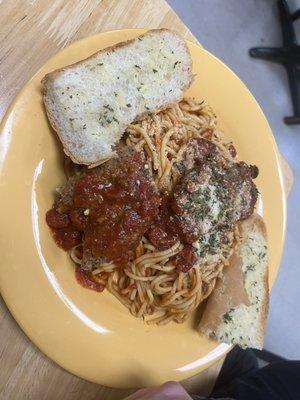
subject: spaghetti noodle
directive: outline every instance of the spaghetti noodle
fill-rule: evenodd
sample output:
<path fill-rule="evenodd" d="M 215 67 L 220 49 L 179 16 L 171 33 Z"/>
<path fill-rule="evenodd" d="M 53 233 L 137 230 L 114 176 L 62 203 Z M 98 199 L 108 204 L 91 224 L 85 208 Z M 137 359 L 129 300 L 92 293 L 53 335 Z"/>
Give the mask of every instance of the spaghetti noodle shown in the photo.
<path fill-rule="evenodd" d="M 167 109 L 156 114 L 149 114 L 142 120 L 134 124 L 129 125 L 126 131 L 128 135 L 125 143 L 129 146 L 134 147 L 137 151 L 144 150 L 147 155 L 150 171 L 154 176 L 159 189 L 166 189 L 171 190 L 178 179 L 180 175 L 176 165 L 181 159 L 186 149 L 187 144 L 190 139 L 203 138 L 219 140 L 219 136 L 216 129 L 216 118 L 210 107 L 202 102 L 199 103 L 192 99 L 187 98 Z"/>
<path fill-rule="evenodd" d="M 231 233 L 227 244 L 220 246 L 214 254 L 203 257 L 187 272 L 180 271 L 173 262 L 173 257 L 183 249 L 183 244 L 179 241 L 166 250 L 159 251 L 144 236 L 135 252 L 135 257 L 124 269 L 113 263 L 99 263 L 94 265 L 91 274 L 93 280 L 104 286 L 136 317 L 144 319 L 148 323 L 163 325 L 173 321 L 180 323 L 205 299 L 211 294 L 216 282 L 233 251 L 234 235 Z M 228 150 L 228 144 L 222 142 L 216 130 L 216 117 L 208 105 L 189 99 L 184 100 L 163 111 L 148 115 L 141 120 L 129 126 L 126 131 L 126 145 L 145 153 L 147 162 L 146 166 L 161 192 L 170 192 L 180 177 L 179 164 L 185 151 L 189 140 L 203 137 L 217 142 L 223 148 L 226 157 L 230 157 Z M 82 256 L 77 245 L 70 252 L 73 261 L 80 265 Z M 199 248 L 199 243 L 193 243 L 195 249 Z"/>

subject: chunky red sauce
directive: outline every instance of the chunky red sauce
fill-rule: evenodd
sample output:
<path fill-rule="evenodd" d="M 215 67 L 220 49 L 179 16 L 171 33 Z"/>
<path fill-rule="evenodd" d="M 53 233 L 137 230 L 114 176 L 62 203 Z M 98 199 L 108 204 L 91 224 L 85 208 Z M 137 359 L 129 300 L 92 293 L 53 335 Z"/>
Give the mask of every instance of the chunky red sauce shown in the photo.
<path fill-rule="evenodd" d="M 56 209 L 52 209 L 47 212 L 46 217 L 47 224 L 51 228 L 54 240 L 58 246 L 65 250 L 68 250 L 82 242 L 82 233 L 74 226 L 72 224 L 68 214 L 66 213 L 60 213 L 55 210 Z"/>
<path fill-rule="evenodd" d="M 87 173 L 80 179 L 75 187 L 73 198 L 74 208 L 88 210 L 88 222 L 84 228 L 84 242 L 85 252 L 92 257 L 102 257 L 106 260 L 121 264 L 125 263 L 131 258 L 143 235 L 148 229 L 158 210 L 160 199 L 151 180 L 146 172 L 143 153 L 134 153 L 124 160 L 113 160 L 113 165 L 106 165 Z"/>
<path fill-rule="evenodd" d="M 164 196 L 157 216 L 147 233 L 148 238 L 153 245 L 159 250 L 165 250 L 171 247 L 179 240 L 183 243 L 185 243 L 183 250 L 172 258 L 172 260 L 179 270 L 186 272 L 194 266 L 198 258 L 197 253 L 195 248 L 189 244 L 196 239 L 186 232 L 183 232 L 178 223 L 177 214 L 172 206 L 173 200 L 172 196 Z"/>
<path fill-rule="evenodd" d="M 172 260 L 177 267 L 179 269 L 184 272 L 186 272 L 192 268 L 196 263 L 198 259 L 197 252 L 195 248 L 193 246 L 189 245 L 185 245 L 183 249 L 177 254 L 172 258 Z"/>
<path fill-rule="evenodd" d="M 147 233 L 148 238 L 155 247 L 160 250 L 165 250 L 171 247 L 179 240 L 183 243 L 187 244 L 191 244 L 198 239 L 197 235 L 195 236 L 194 232 L 186 226 L 182 229 L 182 224 L 179 224 L 178 217 L 182 212 L 180 208 L 178 207 L 174 201 L 173 195 L 165 195 L 162 199 L 162 203 L 159 209 L 159 212 Z"/>
<path fill-rule="evenodd" d="M 175 216 L 171 208 L 171 196 L 163 195 L 161 206 L 159 207 L 159 211 L 156 217 L 147 233 L 148 238 L 155 247 L 160 250 L 165 250 L 171 247 L 178 241 L 180 237 L 180 233 L 174 219 Z"/>
<path fill-rule="evenodd" d="M 142 237 L 149 228 L 157 214 L 160 203 L 160 197 L 155 188 L 154 183 L 150 178 L 145 167 L 144 154 L 130 151 L 120 158 L 110 160 L 102 166 L 86 171 L 77 181 L 73 189 L 72 204 L 68 206 L 64 214 L 60 213 L 55 210 L 48 211 L 46 219 L 53 232 L 54 239 L 59 246 L 67 250 L 80 243 L 83 238 L 84 254 L 86 258 L 100 257 L 107 261 L 124 264 L 134 257 L 135 251 Z"/>
<path fill-rule="evenodd" d="M 98 292 L 102 292 L 105 288 L 105 285 L 102 284 L 96 281 L 94 276 L 93 275 L 90 271 L 85 270 L 78 266 L 75 271 L 75 275 L 77 280 L 83 287 L 88 288 L 94 290 Z"/>

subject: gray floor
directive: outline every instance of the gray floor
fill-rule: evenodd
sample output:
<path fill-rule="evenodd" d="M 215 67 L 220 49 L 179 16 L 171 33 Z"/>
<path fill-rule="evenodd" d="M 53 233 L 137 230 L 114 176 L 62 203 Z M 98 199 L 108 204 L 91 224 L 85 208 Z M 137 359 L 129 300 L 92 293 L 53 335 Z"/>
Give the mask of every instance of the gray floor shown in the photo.
<path fill-rule="evenodd" d="M 286 75 L 282 67 L 274 64 L 251 59 L 248 55 L 248 48 L 255 46 L 281 46 L 281 34 L 277 16 L 276 0 L 168 0 L 169 3 L 197 38 L 202 45 L 226 63 L 231 69 L 235 71 L 251 90 L 263 109 L 269 121 L 280 149 L 294 171 L 295 183 L 288 201 L 288 221 L 285 250 L 279 275 L 271 294 L 270 316 L 268 323 L 265 348 L 270 351 L 290 359 L 300 359 L 300 263 L 299 259 L 300 237 L 300 126 L 288 127 L 282 121 L 283 116 L 291 115 L 292 111 Z M 300 8 L 300 0 L 289 0 L 291 9 Z M 300 40 L 300 19 L 296 25 Z"/>

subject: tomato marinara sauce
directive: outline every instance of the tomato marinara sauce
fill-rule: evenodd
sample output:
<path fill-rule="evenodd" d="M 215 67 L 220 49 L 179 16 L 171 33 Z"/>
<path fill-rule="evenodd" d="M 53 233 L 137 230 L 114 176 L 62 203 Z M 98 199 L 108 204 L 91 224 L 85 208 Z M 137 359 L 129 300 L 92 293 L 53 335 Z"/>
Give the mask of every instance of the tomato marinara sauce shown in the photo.
<path fill-rule="evenodd" d="M 46 220 L 51 230 L 56 244 L 65 250 L 69 250 L 78 244 L 83 243 L 85 258 L 100 258 L 107 262 L 113 262 L 123 266 L 133 258 L 140 241 L 151 225 L 159 210 L 161 199 L 152 180 L 149 175 L 143 153 L 139 153 L 131 151 L 127 151 L 117 159 L 113 159 L 100 166 L 84 172 L 77 180 L 72 189 L 72 199 L 67 204 L 62 198 L 63 208 L 60 204 L 47 212 Z M 77 278 L 84 285 L 93 288 L 93 281 L 91 276 L 85 272 L 80 274 L 77 270 Z"/>
<path fill-rule="evenodd" d="M 105 288 L 104 284 L 97 281 L 97 277 L 94 276 L 91 271 L 85 270 L 83 269 L 79 266 L 77 266 L 75 271 L 75 275 L 78 282 L 81 286 L 94 290 L 98 292 L 102 292 Z"/>
<path fill-rule="evenodd" d="M 92 257 L 100 257 L 118 264 L 124 264 L 132 258 L 137 247 L 144 234 L 148 229 L 157 213 L 160 203 L 160 197 L 145 167 L 145 161 L 143 153 L 136 153 L 123 160 L 113 160 L 94 170 L 86 173 L 76 184 L 73 197 L 74 206 L 79 210 L 88 210 L 88 222 L 84 228 L 84 239 L 85 255 Z"/>
<path fill-rule="evenodd" d="M 165 250 L 169 248 L 179 241 L 185 244 L 183 250 L 171 259 L 180 271 L 187 272 L 197 261 L 196 249 L 190 245 L 195 239 L 191 240 L 191 235 L 187 235 L 181 228 L 178 221 L 172 193 L 163 195 L 159 211 L 153 223 L 147 233 L 147 236 L 151 243 L 159 250 Z"/>

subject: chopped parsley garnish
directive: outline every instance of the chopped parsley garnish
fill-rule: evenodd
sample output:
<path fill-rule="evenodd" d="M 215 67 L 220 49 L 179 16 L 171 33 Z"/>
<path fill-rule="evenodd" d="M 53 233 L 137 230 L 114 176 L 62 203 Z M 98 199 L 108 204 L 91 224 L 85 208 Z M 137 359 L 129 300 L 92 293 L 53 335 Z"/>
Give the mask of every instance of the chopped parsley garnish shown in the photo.
<path fill-rule="evenodd" d="M 247 273 L 249 271 L 254 271 L 255 269 L 255 265 L 253 264 L 249 264 L 250 265 L 247 265 L 246 269 Z"/>
<path fill-rule="evenodd" d="M 112 107 L 108 104 L 106 105 L 102 106 L 112 112 L 114 111 Z"/>
<path fill-rule="evenodd" d="M 230 315 L 234 309 L 232 307 L 228 312 L 224 314 L 222 318 L 223 318 L 223 321 L 227 324 L 232 321 L 232 316 Z"/>
<path fill-rule="evenodd" d="M 112 120 L 111 117 L 111 113 L 109 116 L 107 111 L 106 111 L 102 114 L 100 114 L 99 121 L 101 126 L 104 127 L 110 124 L 111 124 Z"/>
<path fill-rule="evenodd" d="M 216 245 L 217 241 L 216 233 L 214 233 L 210 235 L 208 242 L 210 246 L 214 247 Z"/>
<path fill-rule="evenodd" d="M 259 260 L 263 260 L 266 256 L 266 253 L 264 252 L 260 252 L 258 255 Z"/>

